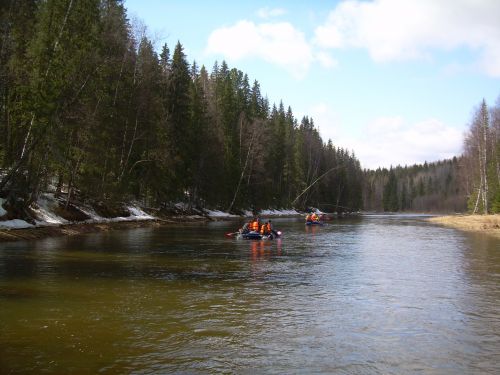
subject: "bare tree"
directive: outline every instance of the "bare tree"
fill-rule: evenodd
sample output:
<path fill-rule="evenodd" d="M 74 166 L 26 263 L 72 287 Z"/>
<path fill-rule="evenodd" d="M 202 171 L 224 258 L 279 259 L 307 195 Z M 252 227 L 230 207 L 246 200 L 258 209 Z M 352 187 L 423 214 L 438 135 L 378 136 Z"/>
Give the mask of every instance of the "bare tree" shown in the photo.
<path fill-rule="evenodd" d="M 484 213 L 488 214 L 488 176 L 487 172 L 488 160 L 489 119 L 488 108 L 484 99 L 479 109 L 477 109 L 474 115 L 469 132 L 466 136 L 464 142 L 465 156 L 472 161 L 472 168 L 470 172 L 476 178 L 473 178 L 473 183 L 477 184 L 475 190 L 477 191 L 474 204 L 473 213 L 478 213 L 480 202 Z"/>

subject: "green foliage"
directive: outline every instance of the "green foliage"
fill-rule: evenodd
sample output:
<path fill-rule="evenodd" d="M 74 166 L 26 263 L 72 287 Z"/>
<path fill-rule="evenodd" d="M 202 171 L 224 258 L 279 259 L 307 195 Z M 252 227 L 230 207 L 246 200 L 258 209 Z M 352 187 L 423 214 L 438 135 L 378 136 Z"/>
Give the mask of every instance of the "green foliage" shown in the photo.
<path fill-rule="evenodd" d="M 492 202 L 492 213 L 496 214 L 500 213 L 500 189 L 497 189 Z"/>
<path fill-rule="evenodd" d="M 393 170 L 391 168 L 389 175 L 388 181 L 384 187 L 384 193 L 383 197 L 384 211 L 396 212 L 400 209 L 398 194 L 398 185 L 397 181 L 396 176 Z"/>

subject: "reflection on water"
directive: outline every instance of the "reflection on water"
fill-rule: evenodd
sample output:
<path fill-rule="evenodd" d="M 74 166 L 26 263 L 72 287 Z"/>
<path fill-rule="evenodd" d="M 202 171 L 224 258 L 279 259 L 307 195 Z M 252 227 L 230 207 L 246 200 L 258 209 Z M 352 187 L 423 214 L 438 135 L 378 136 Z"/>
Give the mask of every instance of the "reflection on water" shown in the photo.
<path fill-rule="evenodd" d="M 224 233 L 231 232 L 242 223 L 223 222 L 160 228 L 146 228 L 30 242 L 0 243 L 0 372 L 47 373 L 149 373 L 192 372 L 267 373 L 499 373 L 500 331 L 500 242 L 496 239 L 433 226 L 415 216 L 369 216 L 361 218 L 332 221 L 323 226 L 305 226 L 302 220 L 286 219 L 272 221 L 285 237 L 272 241 L 248 241 L 225 238 Z"/>

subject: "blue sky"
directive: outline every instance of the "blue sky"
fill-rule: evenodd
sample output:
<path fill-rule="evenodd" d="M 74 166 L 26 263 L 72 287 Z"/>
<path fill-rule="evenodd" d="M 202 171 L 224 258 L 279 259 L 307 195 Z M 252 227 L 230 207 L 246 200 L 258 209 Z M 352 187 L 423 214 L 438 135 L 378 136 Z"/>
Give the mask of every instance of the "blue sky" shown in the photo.
<path fill-rule="evenodd" d="M 225 60 L 231 68 L 235 67 L 248 74 L 251 81 L 257 79 L 271 103 L 283 100 L 285 106 L 290 106 L 297 118 L 307 115 L 313 118 L 324 140 L 331 138 L 334 144 L 354 151 L 363 167 L 371 168 L 429 162 L 461 154 L 462 140 L 475 108 L 483 98 L 492 106 L 500 96 L 500 0 L 464 0 L 286 1 L 195 1 L 125 0 L 129 18 L 143 23 L 158 49 L 166 42 L 172 50 L 177 41 L 181 41 L 190 62 L 194 60 L 211 70 L 215 61 Z"/>

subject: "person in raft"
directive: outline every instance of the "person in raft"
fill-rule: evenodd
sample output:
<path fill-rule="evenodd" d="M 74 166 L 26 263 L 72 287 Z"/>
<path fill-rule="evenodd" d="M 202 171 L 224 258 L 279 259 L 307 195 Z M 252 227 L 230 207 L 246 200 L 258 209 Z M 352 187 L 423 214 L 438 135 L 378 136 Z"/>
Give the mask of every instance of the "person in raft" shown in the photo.
<path fill-rule="evenodd" d="M 268 235 L 272 233 L 272 226 L 270 221 L 269 219 L 266 223 L 262 224 L 260 231 L 260 234 L 263 235 Z"/>
<path fill-rule="evenodd" d="M 271 221 L 272 220 L 268 220 L 266 223 L 261 226 L 260 234 L 263 235 L 269 235 L 274 234 L 272 235 L 278 236 L 278 232 L 276 232 L 273 228 Z"/>
<path fill-rule="evenodd" d="M 306 216 L 306 222 L 319 222 L 319 218 L 317 214 L 313 212 L 312 212 Z"/>
<path fill-rule="evenodd" d="M 261 227 L 260 219 L 258 217 L 254 217 L 250 222 L 246 223 L 245 224 L 240 231 L 245 234 L 245 233 L 249 233 L 251 231 L 259 232 L 259 231 Z"/>

